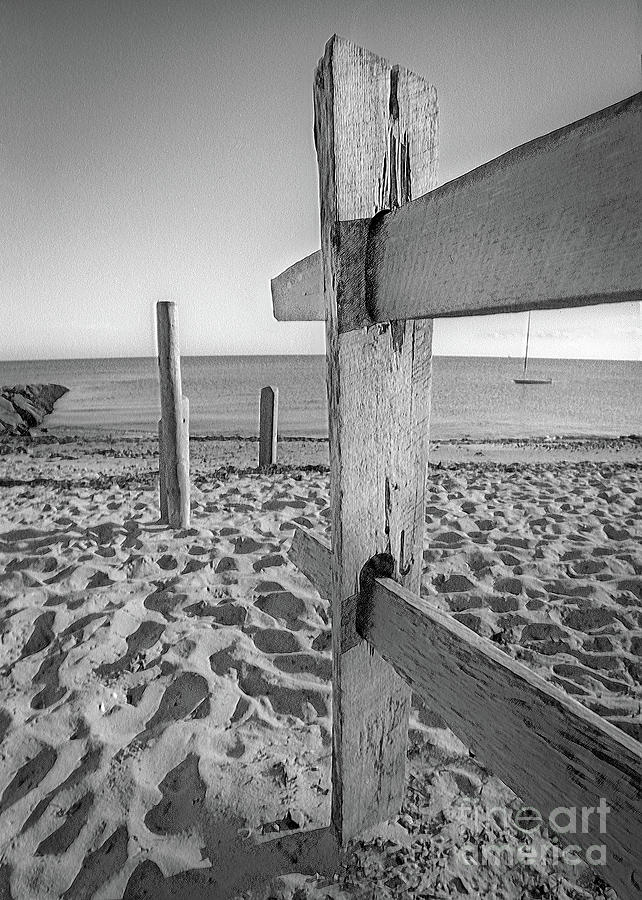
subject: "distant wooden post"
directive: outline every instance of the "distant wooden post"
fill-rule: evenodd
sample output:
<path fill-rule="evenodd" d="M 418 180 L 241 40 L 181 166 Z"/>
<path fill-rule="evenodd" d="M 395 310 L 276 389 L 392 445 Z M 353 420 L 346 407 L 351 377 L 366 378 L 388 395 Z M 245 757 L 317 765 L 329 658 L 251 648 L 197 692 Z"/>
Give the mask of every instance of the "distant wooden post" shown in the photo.
<path fill-rule="evenodd" d="M 336 36 L 329 41 L 315 78 L 315 137 L 319 169 L 327 345 L 333 561 L 332 632 L 333 664 L 333 779 L 332 820 L 342 844 L 362 830 L 398 813 L 403 798 L 410 690 L 402 678 L 357 635 L 354 611 L 347 602 L 358 590 L 360 571 L 366 561 L 379 552 L 392 554 L 400 584 L 418 592 L 420 586 L 430 398 L 432 320 L 391 322 L 372 326 L 366 307 L 367 269 L 364 265 L 369 223 L 344 238 L 338 223 L 361 219 L 383 209 L 393 209 L 435 186 L 437 150 L 437 106 L 435 89 L 422 78 Z M 356 315 L 360 321 L 360 328 L 346 331 L 346 320 L 353 328 Z"/>
<path fill-rule="evenodd" d="M 260 403 L 259 444 L 259 468 L 267 467 L 275 464 L 277 456 L 278 403 L 278 389 L 267 386 L 261 390 Z"/>
<path fill-rule="evenodd" d="M 165 470 L 166 455 L 163 446 L 163 422 L 161 418 L 158 423 L 159 468 L 159 495 L 160 521 L 168 523 L 167 495 L 167 490 Z"/>
<path fill-rule="evenodd" d="M 190 518 L 189 439 L 184 399 L 182 395 L 177 313 L 175 302 L 162 301 L 157 303 L 157 327 L 161 406 L 161 437 L 159 441 L 159 464 L 160 480 L 165 486 L 165 498 L 167 522 L 172 527 L 189 527 Z M 163 502 L 161 498 L 161 516 L 163 512 Z"/>

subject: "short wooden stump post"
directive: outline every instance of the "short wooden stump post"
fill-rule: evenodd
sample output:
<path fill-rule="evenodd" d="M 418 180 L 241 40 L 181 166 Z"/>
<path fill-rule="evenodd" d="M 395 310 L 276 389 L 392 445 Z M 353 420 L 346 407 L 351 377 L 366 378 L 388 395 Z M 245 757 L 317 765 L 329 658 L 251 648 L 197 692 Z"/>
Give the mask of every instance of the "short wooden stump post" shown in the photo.
<path fill-rule="evenodd" d="M 161 408 L 161 420 L 159 424 L 159 475 L 161 519 L 173 527 L 188 527 L 190 523 L 189 440 L 188 413 L 187 399 L 182 396 L 177 310 L 175 302 L 161 301 L 157 303 L 157 329 Z"/>
<path fill-rule="evenodd" d="M 259 446 L 259 468 L 266 468 L 276 463 L 277 453 L 278 407 L 278 388 L 267 386 L 261 390 L 260 401 Z"/>

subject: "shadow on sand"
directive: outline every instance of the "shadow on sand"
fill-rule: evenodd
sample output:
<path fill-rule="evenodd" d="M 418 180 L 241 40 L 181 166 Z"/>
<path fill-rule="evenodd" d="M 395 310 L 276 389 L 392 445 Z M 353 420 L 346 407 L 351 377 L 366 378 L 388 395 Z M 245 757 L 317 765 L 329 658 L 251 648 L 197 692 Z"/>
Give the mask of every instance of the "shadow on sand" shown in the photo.
<path fill-rule="evenodd" d="M 188 870 L 165 878 L 158 865 L 149 860 L 138 864 L 129 879 L 122 900 L 171 900 L 188 897 L 192 900 L 228 900 L 240 892 L 263 887 L 274 877 L 291 873 L 310 875 L 317 873 L 332 876 L 339 866 L 340 854 L 333 829 L 329 827 L 287 834 L 283 836 L 231 841 L 230 836 L 236 837 L 236 823 L 227 819 L 213 826 L 206 835 L 206 846 L 204 850 L 212 864 L 208 867 Z"/>

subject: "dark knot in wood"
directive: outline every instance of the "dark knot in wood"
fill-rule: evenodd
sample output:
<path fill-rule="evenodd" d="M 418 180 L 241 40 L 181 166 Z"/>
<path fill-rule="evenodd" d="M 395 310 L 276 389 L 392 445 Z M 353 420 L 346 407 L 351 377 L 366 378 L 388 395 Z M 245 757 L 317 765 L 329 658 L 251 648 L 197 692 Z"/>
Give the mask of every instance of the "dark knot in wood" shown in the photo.
<path fill-rule="evenodd" d="M 375 578 L 394 578 L 395 564 L 394 558 L 388 553 L 379 553 L 370 558 L 365 564 L 361 570 L 359 578 L 359 593 L 357 604 L 355 624 L 356 630 L 360 637 L 366 639 L 372 608 L 372 600 Z"/>

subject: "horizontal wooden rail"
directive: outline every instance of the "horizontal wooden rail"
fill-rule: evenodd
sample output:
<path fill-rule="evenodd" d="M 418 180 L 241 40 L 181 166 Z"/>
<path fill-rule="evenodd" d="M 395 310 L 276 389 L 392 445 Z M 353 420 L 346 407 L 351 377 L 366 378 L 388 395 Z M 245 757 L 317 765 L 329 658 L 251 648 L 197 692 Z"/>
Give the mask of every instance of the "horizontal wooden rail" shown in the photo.
<path fill-rule="evenodd" d="M 639 171 L 639 159 L 642 92 L 608 108 L 527 143 L 375 220 L 370 228 L 365 264 L 367 310 L 351 307 L 350 297 L 340 310 L 341 330 L 389 320 L 473 315 L 578 306 L 642 299 L 642 182 Z M 321 253 L 317 251 L 272 280 L 274 316 L 281 320 L 324 320 Z M 340 235 L 348 241 L 359 223 L 343 223 Z"/>
<path fill-rule="evenodd" d="M 575 808 L 578 831 L 562 835 L 563 841 L 583 847 L 606 845 L 607 864 L 601 874 L 618 891 L 621 899 L 638 897 L 642 882 L 639 852 L 642 818 L 639 777 L 642 770 L 642 745 L 445 613 L 388 579 L 376 579 L 368 603 L 369 615 L 361 634 L 476 753 L 484 764 L 526 802 L 536 807 L 545 822 L 554 810 Z M 597 815 L 603 798 L 608 806 L 608 813 Z M 569 817 L 564 812 L 558 823 L 566 826 Z M 589 811 L 584 824 L 581 810 Z"/>
<path fill-rule="evenodd" d="M 331 598 L 332 586 L 331 568 L 332 564 L 332 550 L 329 542 L 306 528 L 297 525 L 293 537 L 288 556 L 289 560 L 310 580 L 321 596 L 327 599 Z"/>
<path fill-rule="evenodd" d="M 271 280 L 271 287 L 274 318 L 280 321 L 325 321 L 325 314 L 321 250 L 318 250 L 293 265 Z"/>
<path fill-rule="evenodd" d="M 585 848 L 595 845 L 607 847 L 607 865 L 601 875 L 619 891 L 621 898 L 638 896 L 641 875 L 637 849 L 642 831 L 642 810 L 640 800 L 640 774 L 642 770 L 642 745 L 447 614 L 389 579 L 375 579 L 370 596 L 358 598 L 359 612 L 367 611 L 361 635 L 387 660 L 429 707 L 435 709 L 454 732 L 477 753 L 481 761 L 525 802 L 534 806 L 545 822 L 554 810 L 575 808 L 577 833 L 561 834 L 563 841 Z M 330 596 L 331 546 L 327 540 L 297 525 L 288 556 L 315 585 L 323 596 Z M 609 808 L 600 819 L 601 797 Z M 569 816 L 560 812 L 559 824 L 566 825 Z M 582 811 L 587 810 L 585 832 Z"/>

